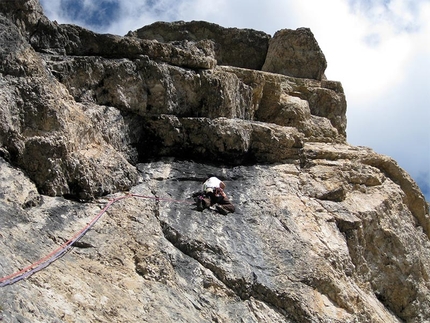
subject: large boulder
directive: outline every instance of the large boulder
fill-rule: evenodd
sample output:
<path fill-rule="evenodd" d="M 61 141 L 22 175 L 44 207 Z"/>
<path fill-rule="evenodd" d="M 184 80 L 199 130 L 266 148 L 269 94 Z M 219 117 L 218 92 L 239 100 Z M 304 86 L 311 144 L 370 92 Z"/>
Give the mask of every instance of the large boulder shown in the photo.
<path fill-rule="evenodd" d="M 325 57 L 318 44 L 313 34 L 309 28 L 299 28 L 295 30 L 285 29 L 276 32 L 274 36 L 270 41 L 267 56 L 264 64 L 262 70 L 267 72 L 278 73 L 289 76 L 321 80 L 324 78 L 324 74 L 327 64 Z"/>

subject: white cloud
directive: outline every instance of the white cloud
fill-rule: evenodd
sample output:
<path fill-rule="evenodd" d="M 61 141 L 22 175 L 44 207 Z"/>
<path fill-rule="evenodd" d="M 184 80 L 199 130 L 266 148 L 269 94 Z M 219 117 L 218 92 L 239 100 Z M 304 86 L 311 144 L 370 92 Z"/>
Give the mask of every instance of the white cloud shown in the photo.
<path fill-rule="evenodd" d="M 43 8 L 44 12 L 47 17 L 49 17 L 50 20 L 55 21 L 53 20 L 60 22 L 60 23 L 64 23 L 63 16 L 62 18 L 60 6 L 60 1 L 52 0 L 42 0 L 40 1 Z"/>
<path fill-rule="evenodd" d="M 427 188 L 430 181 L 430 111 L 428 102 L 430 90 L 430 84 L 427 79 L 430 71 L 429 53 L 416 52 L 405 66 L 404 76 L 396 85 L 380 93 L 373 98 L 355 103 L 354 109 L 349 109 L 348 116 L 348 139 L 352 144 L 369 146 L 378 152 L 391 156 L 417 180 L 422 187 L 427 183 Z M 430 192 L 427 190 L 428 197 Z"/>
<path fill-rule="evenodd" d="M 246 0 L 121 0 L 119 18 L 96 31 L 123 35 L 129 31 L 157 21 L 192 20 L 203 20 L 219 24 L 226 27 L 251 28 L 273 34 L 278 30 L 286 28 L 310 27 L 329 63 L 326 73 L 328 79 L 342 81 L 348 102 L 348 141 L 355 145 L 366 145 L 381 153 L 391 156 L 424 186 L 426 180 L 428 188 L 430 170 L 429 95 L 430 91 L 428 79 L 430 72 L 430 0 L 332 0 L 328 1 L 314 0 L 270 0 L 264 1 Z M 41 0 L 47 16 L 60 22 L 71 22 L 66 12 L 61 12 L 60 0 Z M 84 0 L 96 4 L 98 0 Z"/>
<path fill-rule="evenodd" d="M 348 99 L 355 102 L 365 97 L 368 99 L 393 86 L 404 76 L 406 62 L 410 59 L 414 45 L 416 41 L 410 33 L 397 31 L 397 26 L 387 13 L 384 17 L 380 9 L 375 9 L 379 14 L 374 13 L 369 16 L 362 12 L 358 12 L 350 8 L 344 0 L 334 0 L 329 2 L 314 0 L 296 1 L 296 12 L 302 12 L 302 22 L 311 27 L 320 45 L 328 60 L 327 76 L 331 79 L 339 80 L 343 83 L 348 95 Z"/>

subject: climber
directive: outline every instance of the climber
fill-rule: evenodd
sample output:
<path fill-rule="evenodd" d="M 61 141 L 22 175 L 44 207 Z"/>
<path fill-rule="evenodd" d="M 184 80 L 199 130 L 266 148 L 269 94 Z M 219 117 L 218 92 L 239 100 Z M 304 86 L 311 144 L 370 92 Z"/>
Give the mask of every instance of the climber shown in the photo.
<path fill-rule="evenodd" d="M 215 209 L 215 210 L 224 215 L 235 212 L 235 208 L 234 206 L 227 197 L 224 191 L 225 183 L 216 177 L 209 177 L 204 183 L 202 187 L 202 191 L 193 194 L 197 205 L 197 210 L 202 211 L 207 208 Z"/>

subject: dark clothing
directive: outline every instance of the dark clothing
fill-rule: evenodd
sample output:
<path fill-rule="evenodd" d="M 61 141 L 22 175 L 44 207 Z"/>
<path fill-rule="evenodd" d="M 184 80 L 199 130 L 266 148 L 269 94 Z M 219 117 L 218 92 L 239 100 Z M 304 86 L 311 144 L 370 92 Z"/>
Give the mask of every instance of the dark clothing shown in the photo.
<path fill-rule="evenodd" d="M 210 203 L 209 206 L 211 206 L 215 204 L 219 204 L 223 208 L 228 211 L 228 212 L 233 213 L 235 212 L 235 208 L 234 206 L 227 197 L 225 193 L 224 193 L 222 189 L 218 189 L 214 192 L 210 192 L 205 194 L 206 196 L 204 199 L 206 204 Z"/>
<path fill-rule="evenodd" d="M 217 207 L 217 211 L 224 214 L 231 213 L 235 213 L 235 207 L 228 198 L 224 192 L 221 188 L 217 188 L 214 192 L 200 192 L 195 194 L 196 201 L 197 205 L 197 209 L 201 211 L 214 205 L 218 206 Z"/>

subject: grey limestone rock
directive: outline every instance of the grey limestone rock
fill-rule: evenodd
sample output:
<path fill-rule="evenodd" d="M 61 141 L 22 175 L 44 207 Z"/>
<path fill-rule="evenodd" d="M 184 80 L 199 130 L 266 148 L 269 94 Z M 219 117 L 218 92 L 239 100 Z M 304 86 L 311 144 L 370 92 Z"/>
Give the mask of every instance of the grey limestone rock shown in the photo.
<path fill-rule="evenodd" d="M 262 68 L 263 71 L 279 73 L 289 76 L 313 79 L 321 80 L 325 78 L 324 74 L 327 64 L 325 57 L 318 44 L 313 34 L 309 28 L 299 28 L 295 30 L 285 29 L 278 31 L 270 41 L 267 56 L 263 67 Z"/>
<path fill-rule="evenodd" d="M 224 65 L 260 70 L 264 63 L 268 47 L 270 36 L 263 32 L 250 29 L 228 28 L 204 21 L 192 21 L 190 22 L 179 21 L 171 23 L 161 22 L 157 22 L 143 27 L 128 34 L 142 39 L 147 39 L 156 40 L 163 43 L 168 43 L 186 40 L 191 41 L 212 40 L 215 45 L 215 57 L 219 65 Z"/>
<path fill-rule="evenodd" d="M 13 0 L 0 3 L 0 214 L 0 322 L 258 322 L 426 322 L 430 320 L 429 280 L 430 274 L 430 222 L 428 205 L 415 182 L 395 161 L 368 148 L 348 145 L 346 138 L 346 99 L 340 82 L 324 79 L 325 60 L 310 30 L 281 31 L 272 38 L 262 32 L 221 27 L 207 22 L 157 23 L 123 36 L 98 34 L 77 26 L 61 25 L 46 19 L 37 0 Z M 226 191 L 237 212 L 224 216 L 212 210 L 197 211 L 192 197 L 208 176 L 217 176 L 227 184 Z M 49 255 L 80 232 L 86 232 L 61 258 L 26 279 L 8 285 L 8 276 Z M 295 55 L 285 48 L 287 43 L 295 48 Z M 254 62 L 241 53 L 254 55 Z M 94 224 L 88 232 L 82 230 Z"/>

